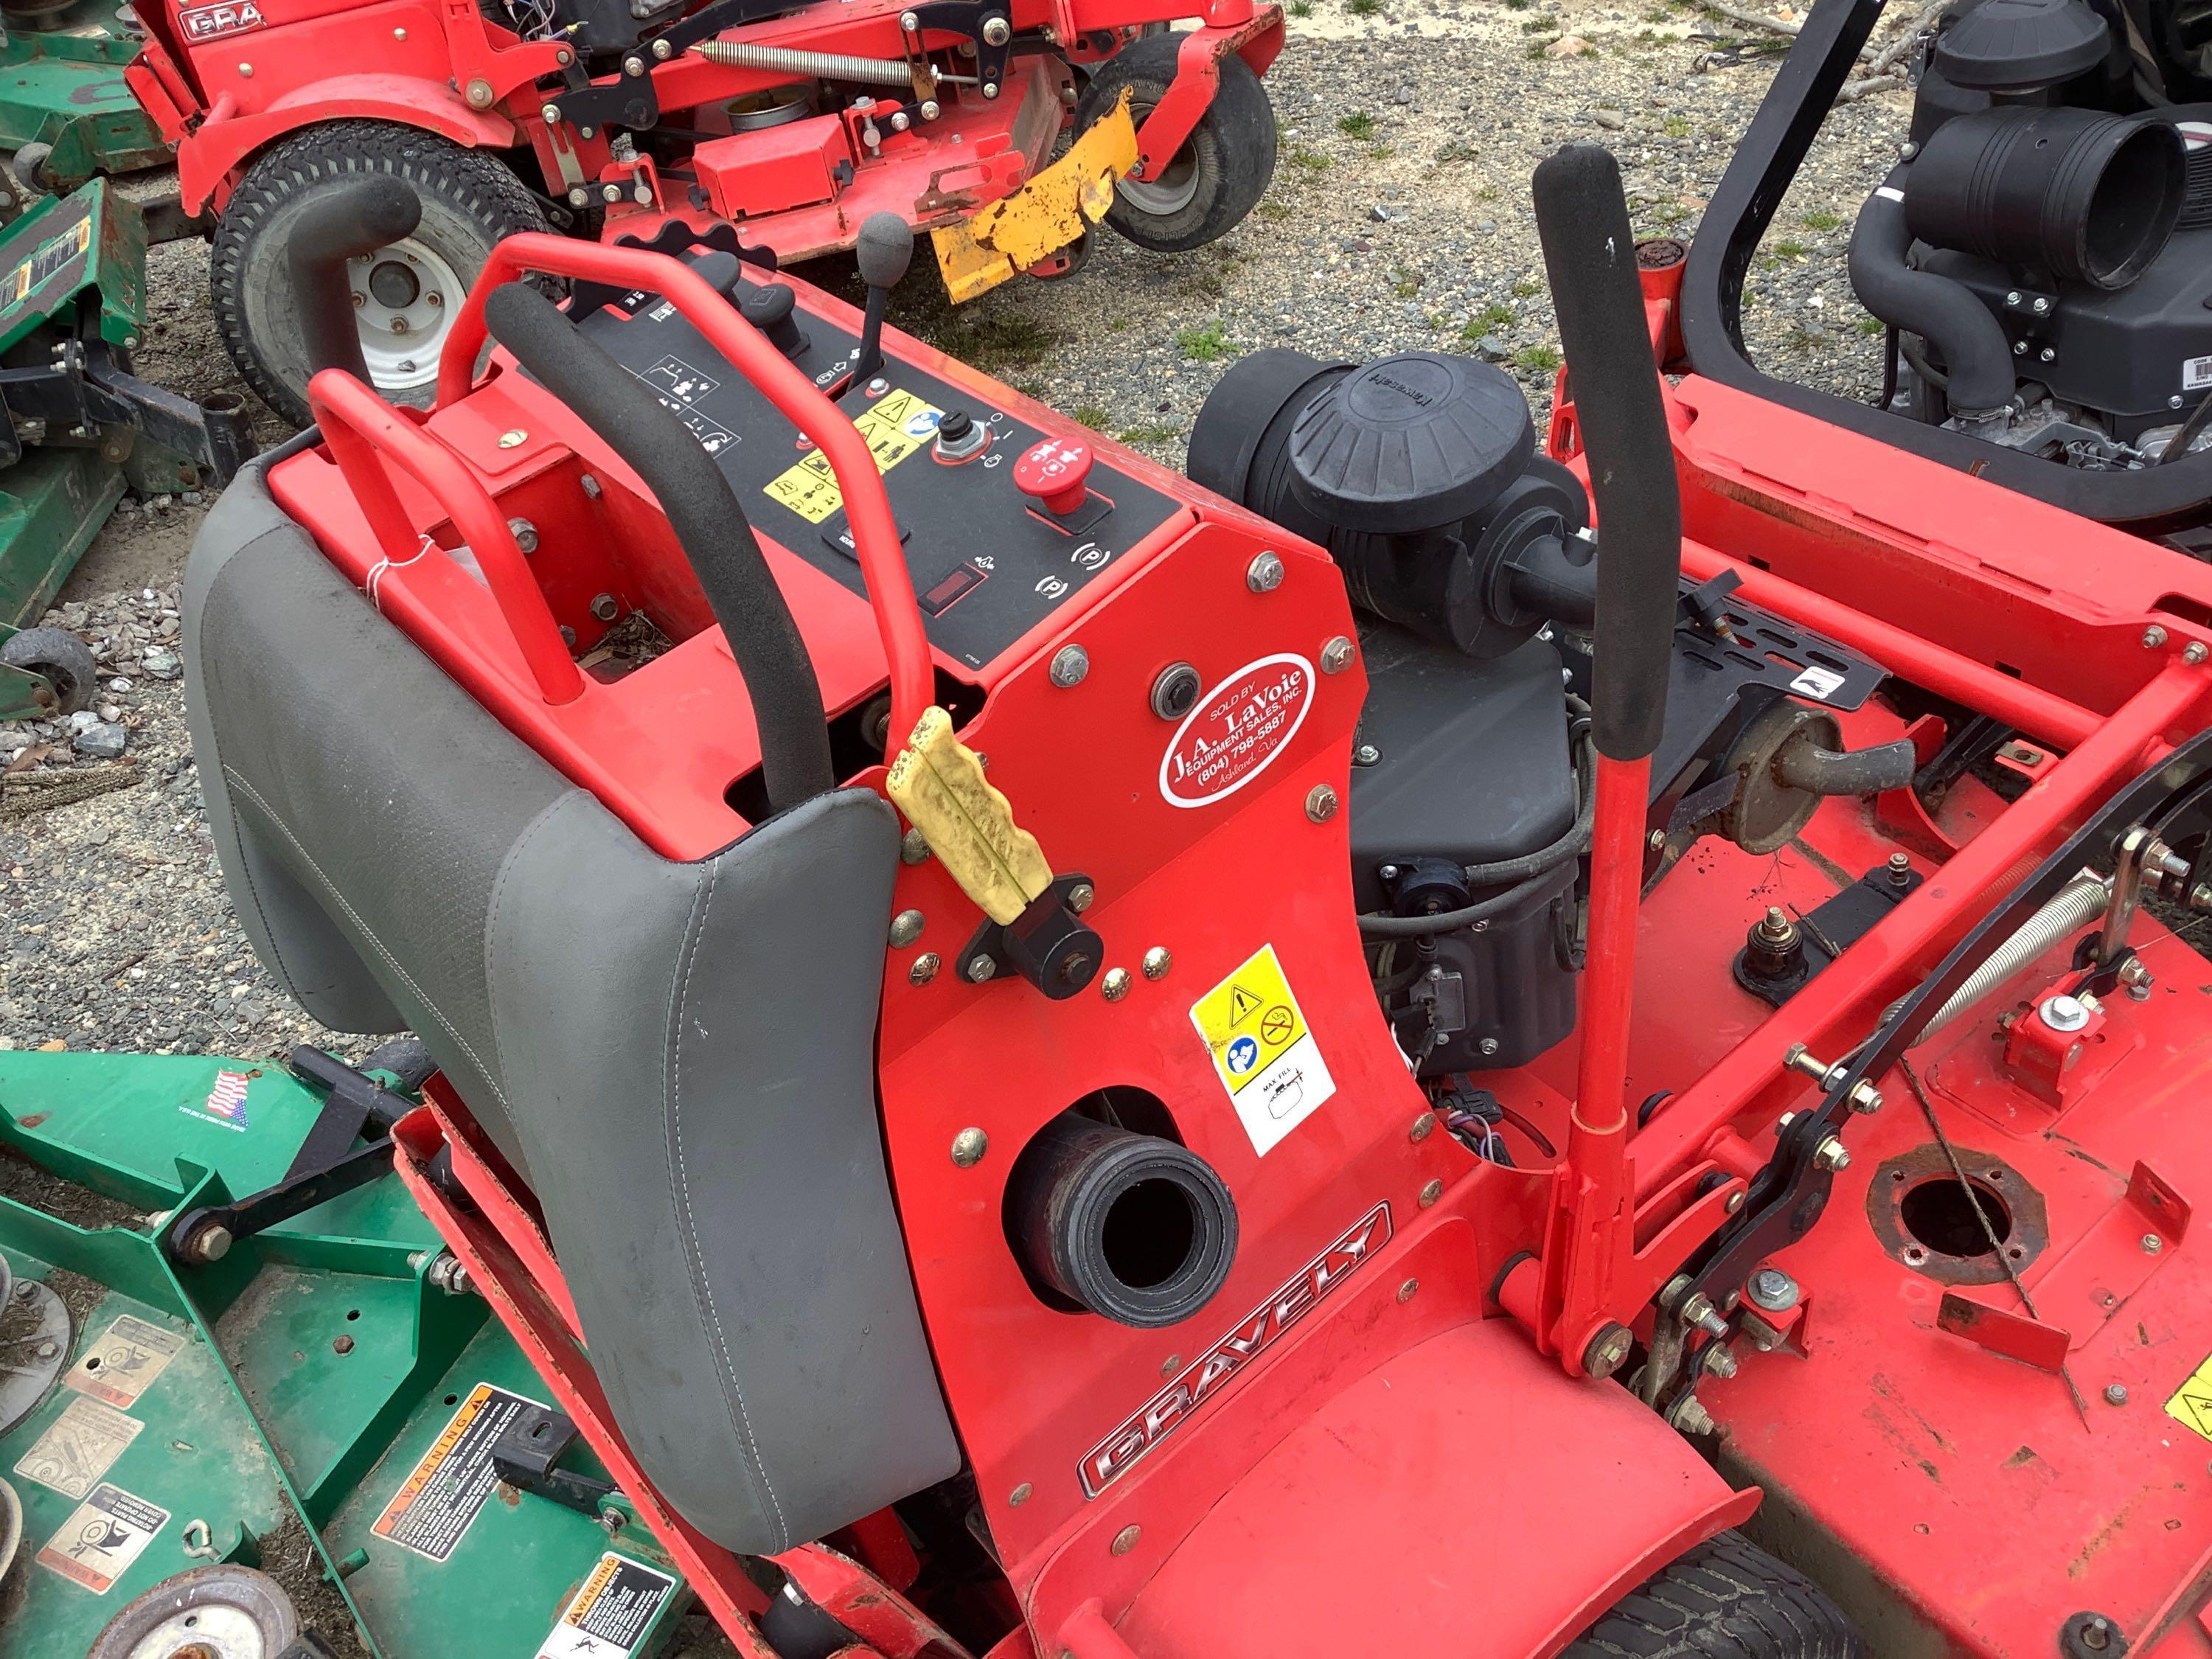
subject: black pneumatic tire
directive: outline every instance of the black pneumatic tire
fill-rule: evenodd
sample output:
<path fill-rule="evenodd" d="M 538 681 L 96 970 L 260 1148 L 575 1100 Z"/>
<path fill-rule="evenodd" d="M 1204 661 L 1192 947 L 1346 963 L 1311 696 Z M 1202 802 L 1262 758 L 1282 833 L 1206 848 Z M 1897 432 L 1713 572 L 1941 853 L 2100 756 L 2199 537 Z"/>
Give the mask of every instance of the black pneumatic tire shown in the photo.
<path fill-rule="evenodd" d="M 1839 1608 L 1811 1581 L 1731 1530 L 1691 1549 L 1616 1604 L 1562 1654 L 1561 1659 L 1864 1659 L 1864 1644 Z"/>
<path fill-rule="evenodd" d="M 58 701 L 51 717 L 66 716 L 88 707 L 98 688 L 98 665 L 91 648 L 76 635 L 58 627 L 40 627 L 17 631 L 0 645 L 0 662 L 43 677 L 52 689 Z"/>
<path fill-rule="evenodd" d="M 422 250 L 413 303 L 394 313 L 405 322 L 410 311 L 425 349 L 412 370 L 380 363 L 375 347 L 392 343 L 363 337 L 378 388 L 396 401 L 427 405 L 434 392 L 435 352 L 426 308 L 447 318 L 456 313 L 494 244 L 514 233 L 548 229 L 544 210 L 515 174 L 496 157 L 394 123 L 343 119 L 305 129 L 277 143 L 255 161 L 222 214 L 210 259 L 212 307 L 223 342 L 243 378 L 271 408 L 298 426 L 310 422 L 304 390 L 310 374 L 285 257 L 290 231 L 308 204 L 331 190 L 367 175 L 389 174 L 411 184 L 422 203 L 422 222 L 412 240 Z M 441 264 L 460 286 L 458 293 L 436 271 Z"/>
<path fill-rule="evenodd" d="M 1185 144 L 1156 182 L 1122 182 L 1105 219 L 1118 233 L 1142 247 L 1164 252 L 1186 251 L 1217 240 L 1240 222 L 1261 198 L 1272 179 L 1277 158 L 1277 123 L 1266 90 L 1249 66 L 1233 52 L 1223 55 L 1216 94 Z M 1074 125 L 1079 133 L 1111 109 L 1125 87 L 1131 90 L 1131 113 L 1139 128 L 1175 77 L 1182 34 L 1164 33 L 1138 40 L 1109 59 L 1094 73 L 1079 100 Z"/>

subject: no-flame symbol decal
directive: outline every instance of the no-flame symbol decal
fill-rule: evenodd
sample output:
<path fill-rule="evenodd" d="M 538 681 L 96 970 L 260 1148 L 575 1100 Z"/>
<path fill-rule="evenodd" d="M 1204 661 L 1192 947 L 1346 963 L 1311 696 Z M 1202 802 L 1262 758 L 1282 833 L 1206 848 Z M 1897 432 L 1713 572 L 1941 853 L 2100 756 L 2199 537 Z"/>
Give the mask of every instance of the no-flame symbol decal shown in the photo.
<path fill-rule="evenodd" d="M 1160 763 L 1159 788 L 1169 805 L 1182 808 L 1199 807 L 1222 799 L 1252 781 L 1284 750 L 1300 727 L 1312 704 L 1314 671 L 1309 660 L 1294 653 L 1280 653 L 1259 659 L 1233 671 L 1205 696 L 1178 727 Z"/>

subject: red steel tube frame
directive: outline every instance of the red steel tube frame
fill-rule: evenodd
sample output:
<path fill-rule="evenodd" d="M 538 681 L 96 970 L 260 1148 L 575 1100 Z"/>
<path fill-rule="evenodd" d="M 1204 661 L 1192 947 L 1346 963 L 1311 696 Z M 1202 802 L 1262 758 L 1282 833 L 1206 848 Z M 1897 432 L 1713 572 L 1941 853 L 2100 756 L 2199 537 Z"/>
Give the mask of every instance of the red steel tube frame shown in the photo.
<path fill-rule="evenodd" d="M 670 301 L 777 410 L 813 440 L 832 468 L 843 495 L 870 602 L 889 665 L 892 710 L 884 758 L 893 761 L 934 695 L 933 659 L 885 489 L 868 443 L 831 400 L 696 272 L 670 255 L 579 241 L 547 234 L 526 232 L 499 242 L 455 318 L 441 354 L 436 398 L 441 408 L 467 395 L 489 334 L 483 311 L 490 290 L 531 270 L 657 293 Z"/>
<path fill-rule="evenodd" d="M 439 439 L 392 407 L 347 372 L 327 368 L 313 377 L 308 387 L 308 403 L 325 442 L 367 518 L 387 560 L 404 563 L 420 550 L 420 538 L 402 508 L 384 464 L 390 459 L 430 493 L 475 556 L 540 692 L 549 704 L 566 705 L 582 693 L 585 682 L 560 634 L 558 623 L 515 541 L 506 518 L 470 468 Z"/>

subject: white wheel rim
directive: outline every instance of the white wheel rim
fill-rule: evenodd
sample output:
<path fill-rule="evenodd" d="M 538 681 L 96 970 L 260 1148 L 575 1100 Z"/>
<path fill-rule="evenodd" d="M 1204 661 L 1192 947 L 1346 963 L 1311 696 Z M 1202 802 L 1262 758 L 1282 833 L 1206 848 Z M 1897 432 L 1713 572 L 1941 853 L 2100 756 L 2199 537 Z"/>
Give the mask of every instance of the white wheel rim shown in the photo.
<path fill-rule="evenodd" d="M 378 390 L 389 393 L 416 390 L 435 382 L 440 353 L 456 311 L 465 298 L 468 287 L 448 261 L 417 238 L 409 238 L 349 263 L 349 273 L 366 366 Z"/>

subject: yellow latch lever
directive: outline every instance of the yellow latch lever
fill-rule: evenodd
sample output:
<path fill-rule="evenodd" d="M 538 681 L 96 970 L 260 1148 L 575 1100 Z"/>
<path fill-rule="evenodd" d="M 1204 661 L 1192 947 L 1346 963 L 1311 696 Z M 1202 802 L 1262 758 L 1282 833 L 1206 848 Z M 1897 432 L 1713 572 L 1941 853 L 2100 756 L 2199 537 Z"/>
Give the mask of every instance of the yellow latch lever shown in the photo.
<path fill-rule="evenodd" d="M 1011 924 L 1052 885 L 1054 873 L 1036 837 L 1017 825 L 1007 798 L 988 782 L 979 757 L 957 739 L 948 712 L 933 705 L 926 710 L 890 771 L 887 789 L 892 801 L 920 832 L 966 894 L 998 924 Z"/>
<path fill-rule="evenodd" d="M 957 740 L 949 714 L 935 705 L 927 709 L 889 772 L 887 793 L 967 894 L 992 921 L 959 955 L 960 976 L 977 983 L 1011 969 L 1054 1000 L 1071 997 L 1089 985 L 1098 972 L 1103 948 L 1098 935 L 1070 908 L 1090 886 L 1079 875 L 1055 877 L 1036 838 L 1016 824 L 1008 799 L 987 781 L 981 758 Z"/>

